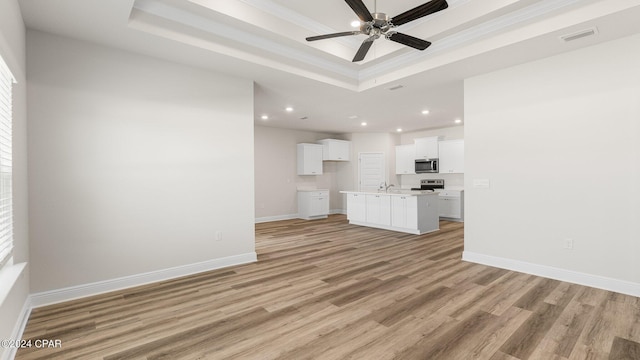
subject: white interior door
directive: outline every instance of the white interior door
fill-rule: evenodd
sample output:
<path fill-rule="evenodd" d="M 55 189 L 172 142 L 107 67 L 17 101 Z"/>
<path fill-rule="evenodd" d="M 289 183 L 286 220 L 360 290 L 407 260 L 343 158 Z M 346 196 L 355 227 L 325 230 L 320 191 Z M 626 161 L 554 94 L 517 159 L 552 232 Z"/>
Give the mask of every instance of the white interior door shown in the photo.
<path fill-rule="evenodd" d="M 385 182 L 386 178 L 385 173 L 385 158 L 384 153 L 359 153 L 359 191 L 376 191 L 380 186 L 380 184 Z"/>

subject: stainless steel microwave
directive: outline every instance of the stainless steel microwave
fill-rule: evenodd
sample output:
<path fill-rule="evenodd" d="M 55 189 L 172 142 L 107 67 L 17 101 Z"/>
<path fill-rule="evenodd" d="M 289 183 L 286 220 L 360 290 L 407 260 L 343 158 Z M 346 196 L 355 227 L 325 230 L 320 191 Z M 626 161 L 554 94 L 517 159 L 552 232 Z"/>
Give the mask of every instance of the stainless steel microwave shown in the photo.
<path fill-rule="evenodd" d="M 438 163 L 438 159 L 416 159 L 415 162 L 415 173 L 419 174 L 420 173 L 438 173 L 439 171 Z"/>

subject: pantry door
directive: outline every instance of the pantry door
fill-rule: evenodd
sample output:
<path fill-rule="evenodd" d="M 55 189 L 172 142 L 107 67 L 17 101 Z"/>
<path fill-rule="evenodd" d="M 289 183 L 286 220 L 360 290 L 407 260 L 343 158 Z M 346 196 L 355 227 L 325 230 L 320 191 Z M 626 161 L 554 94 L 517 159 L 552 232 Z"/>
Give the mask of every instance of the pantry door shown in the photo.
<path fill-rule="evenodd" d="M 359 178 L 359 191 L 377 191 L 385 181 L 385 158 L 384 153 L 359 153 L 359 172 L 358 170 Z"/>

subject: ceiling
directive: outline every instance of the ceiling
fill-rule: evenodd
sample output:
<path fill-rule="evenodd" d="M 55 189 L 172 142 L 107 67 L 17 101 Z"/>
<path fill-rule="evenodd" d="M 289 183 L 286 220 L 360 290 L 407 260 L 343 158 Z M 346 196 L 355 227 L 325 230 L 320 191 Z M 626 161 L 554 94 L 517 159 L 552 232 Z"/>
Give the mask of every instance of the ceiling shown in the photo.
<path fill-rule="evenodd" d="M 448 0 L 450 8 L 398 27 L 397 31 L 430 41 L 434 44 L 423 52 L 381 38 L 375 41 L 365 60 L 353 64 L 351 60 L 366 35 L 361 35 L 307 42 L 305 37 L 330 33 L 355 30 L 349 24 L 358 18 L 343 0 L 46 0 L 19 0 L 27 28 L 84 40 L 245 78 L 255 81 L 255 123 L 261 125 L 335 133 L 412 131 L 456 125 L 453 120 L 460 119 L 464 125 L 463 84 L 465 78 L 633 34 L 640 32 L 640 0 Z M 422 4 L 427 0 L 363 0 L 368 9 L 393 16 Z M 596 34 L 566 42 L 561 37 L 594 28 Z"/>

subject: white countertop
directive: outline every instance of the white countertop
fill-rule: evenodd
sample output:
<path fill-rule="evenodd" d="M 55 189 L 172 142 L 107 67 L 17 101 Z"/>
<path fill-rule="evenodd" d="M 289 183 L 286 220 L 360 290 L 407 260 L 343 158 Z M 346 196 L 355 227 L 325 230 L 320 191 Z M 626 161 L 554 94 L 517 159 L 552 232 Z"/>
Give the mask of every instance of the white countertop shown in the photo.
<path fill-rule="evenodd" d="M 330 191 L 327 189 L 310 189 L 307 188 L 303 189 L 297 189 L 298 192 L 307 192 L 324 191 Z"/>
<path fill-rule="evenodd" d="M 384 195 L 393 196 L 433 196 L 433 195 L 437 196 L 439 194 L 436 192 L 430 191 L 408 190 L 401 189 L 397 190 L 389 190 L 388 192 L 380 191 L 381 192 L 375 191 L 364 192 L 362 191 L 340 191 L 340 193 L 349 194 L 351 193 L 356 194 Z"/>

